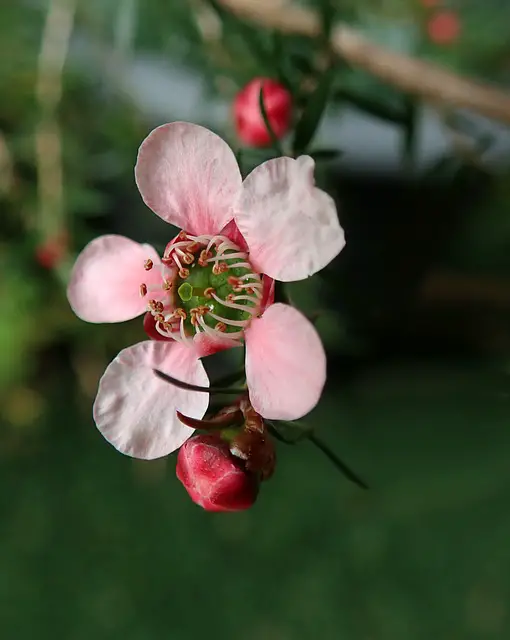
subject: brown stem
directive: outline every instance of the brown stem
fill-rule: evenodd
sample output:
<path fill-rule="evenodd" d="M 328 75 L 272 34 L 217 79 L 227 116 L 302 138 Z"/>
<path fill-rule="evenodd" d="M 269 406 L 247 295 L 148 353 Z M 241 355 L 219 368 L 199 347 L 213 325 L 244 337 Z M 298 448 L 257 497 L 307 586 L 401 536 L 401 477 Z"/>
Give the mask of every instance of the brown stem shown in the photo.
<path fill-rule="evenodd" d="M 332 29 L 331 42 L 333 52 L 352 65 L 357 66 L 403 91 L 419 97 L 424 100 L 453 107 L 471 109 L 488 117 L 510 123 L 510 94 L 490 85 L 465 78 L 431 63 L 420 60 L 389 50 L 382 46 L 371 42 L 355 30 L 342 24 Z M 218 0 L 222 5 L 240 17 L 245 18 L 271 29 L 313 37 L 317 37 L 321 32 L 321 25 L 319 17 L 311 11 L 294 5 L 286 0 Z"/>

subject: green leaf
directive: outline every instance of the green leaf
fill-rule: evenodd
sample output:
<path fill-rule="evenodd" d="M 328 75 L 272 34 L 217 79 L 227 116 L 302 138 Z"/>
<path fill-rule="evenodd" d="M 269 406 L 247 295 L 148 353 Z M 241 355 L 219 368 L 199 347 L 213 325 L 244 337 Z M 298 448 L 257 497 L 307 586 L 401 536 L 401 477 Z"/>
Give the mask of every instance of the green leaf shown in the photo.
<path fill-rule="evenodd" d="M 404 110 L 397 108 L 389 103 L 376 100 L 369 96 L 343 89 L 335 91 L 334 97 L 351 105 L 357 109 L 383 121 L 403 125 L 405 122 L 406 115 Z"/>
<path fill-rule="evenodd" d="M 343 151 L 336 149 L 319 149 L 308 153 L 316 162 L 329 162 L 334 161 L 340 158 L 344 153 Z"/>
<path fill-rule="evenodd" d="M 269 431 L 278 440 L 286 444 L 295 444 L 305 439 L 309 438 L 312 432 L 312 428 L 302 423 L 297 422 L 277 421 L 265 421 Z"/>
<path fill-rule="evenodd" d="M 326 71 L 320 79 L 315 90 L 309 97 L 302 114 L 296 126 L 294 135 L 293 146 L 294 155 L 300 155 L 305 153 L 315 134 L 322 118 L 327 104 L 335 74 L 335 70 L 333 67 Z"/>
<path fill-rule="evenodd" d="M 336 8 L 332 0 L 319 0 L 319 11 L 321 23 L 321 36 L 325 42 L 329 41 L 334 20 L 336 13 Z"/>
<path fill-rule="evenodd" d="M 311 443 L 322 452 L 335 467 L 349 480 L 361 488 L 368 489 L 368 485 L 345 463 L 320 439 L 311 432 L 308 437 Z"/>
<path fill-rule="evenodd" d="M 256 59 L 266 72 L 271 73 L 274 69 L 275 61 L 272 54 L 264 44 L 259 33 L 236 16 L 222 7 L 216 0 L 207 0 L 208 3 L 216 13 L 222 22 L 226 33 L 231 32 L 239 35 L 250 51 L 255 59 Z"/>
<path fill-rule="evenodd" d="M 404 101 L 404 124 L 402 144 L 402 162 L 405 170 L 412 170 L 415 156 L 416 146 L 416 130 L 418 115 L 418 105 L 415 98 L 409 96 L 405 96 Z"/>

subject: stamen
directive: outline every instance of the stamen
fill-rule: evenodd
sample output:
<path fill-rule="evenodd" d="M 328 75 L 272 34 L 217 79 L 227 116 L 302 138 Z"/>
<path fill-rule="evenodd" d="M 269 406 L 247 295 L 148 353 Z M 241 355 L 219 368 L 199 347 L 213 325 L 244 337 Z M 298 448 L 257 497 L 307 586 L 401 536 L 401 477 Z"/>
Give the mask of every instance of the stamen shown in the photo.
<path fill-rule="evenodd" d="M 237 304 L 226 299 L 224 300 L 219 297 L 213 293 L 212 296 L 216 301 L 227 307 L 247 312 L 251 314 L 255 313 L 255 308 L 245 305 Z"/>
<path fill-rule="evenodd" d="M 148 291 L 147 286 L 146 284 L 142 283 L 140 286 L 140 295 L 141 297 L 145 297 L 146 296 Z"/>
<path fill-rule="evenodd" d="M 208 298 L 209 299 L 214 296 L 215 290 L 213 287 L 209 287 L 205 289 L 203 293 L 204 297 Z"/>
<path fill-rule="evenodd" d="M 181 267 L 178 272 L 178 274 L 181 279 L 185 279 L 189 277 L 190 274 L 189 269 Z"/>
<path fill-rule="evenodd" d="M 214 257 L 208 259 L 208 262 L 218 261 L 218 260 L 223 258 L 226 259 L 243 258 L 247 258 L 247 254 L 240 252 L 231 254 L 223 253 L 219 253 Z"/>
<path fill-rule="evenodd" d="M 246 320 L 240 321 L 222 317 L 221 317 L 211 311 L 209 313 L 210 316 L 219 322 L 223 322 L 229 325 L 241 327 L 245 327 L 248 323 L 250 321 Z"/>
<path fill-rule="evenodd" d="M 216 262 L 213 267 L 211 272 L 215 275 L 219 275 L 222 273 L 224 273 L 229 270 L 229 266 L 227 263 L 223 262 Z"/>
<path fill-rule="evenodd" d="M 151 259 L 147 259 L 144 264 L 144 269 L 148 271 L 152 269 L 153 267 L 153 262 Z"/>
<path fill-rule="evenodd" d="M 251 278 L 255 278 L 256 280 L 260 281 L 261 279 L 259 274 L 251 273 L 238 277 L 240 278 L 238 279 L 243 281 Z"/>
<path fill-rule="evenodd" d="M 184 320 L 185 318 L 181 316 L 180 327 L 180 335 L 182 339 L 183 342 L 187 342 L 188 339 L 185 332 L 184 324 Z"/>
<path fill-rule="evenodd" d="M 218 322 L 215 326 L 214 328 L 215 330 L 223 333 L 224 331 L 225 333 L 227 329 L 227 325 L 226 324 L 222 322 Z"/>
<path fill-rule="evenodd" d="M 232 301 L 244 300 L 253 302 L 256 304 L 256 300 L 255 302 L 252 295 L 240 295 L 234 296 L 233 294 L 229 294 L 228 298 L 230 299 L 230 295 Z"/>
<path fill-rule="evenodd" d="M 157 301 L 153 299 L 149 300 L 148 305 L 149 311 L 158 313 L 162 313 L 164 309 L 164 305 L 161 301 Z"/>
<path fill-rule="evenodd" d="M 203 330 L 203 332 L 217 339 L 221 337 L 222 339 L 227 338 L 234 342 L 238 343 L 240 339 L 244 336 L 244 331 L 233 332 L 229 333 L 222 333 L 215 330 L 208 326 L 201 315 L 198 319 L 200 325 Z"/>
<path fill-rule="evenodd" d="M 210 254 L 207 250 L 202 250 L 199 257 L 198 262 L 199 266 L 204 267 L 206 267 Z"/>

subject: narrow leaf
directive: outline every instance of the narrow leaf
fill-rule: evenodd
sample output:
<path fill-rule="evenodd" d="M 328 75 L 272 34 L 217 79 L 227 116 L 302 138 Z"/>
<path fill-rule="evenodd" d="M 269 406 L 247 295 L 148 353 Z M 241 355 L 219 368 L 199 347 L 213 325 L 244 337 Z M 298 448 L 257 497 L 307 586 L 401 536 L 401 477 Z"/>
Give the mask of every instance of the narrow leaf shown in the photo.
<path fill-rule="evenodd" d="M 282 147 L 278 138 L 274 132 L 268 118 L 267 112 L 265 106 L 263 91 L 263 86 L 262 86 L 259 93 L 259 104 L 262 116 L 267 130 L 270 136 L 273 148 L 278 156 L 283 156 L 284 154 Z"/>
<path fill-rule="evenodd" d="M 195 391 L 213 394 L 225 394 L 238 395 L 246 393 L 247 389 L 242 387 L 238 388 L 208 387 L 204 387 L 197 385 L 190 384 L 175 378 L 161 371 L 154 369 L 154 373 L 163 380 L 177 387 L 191 391 Z"/>
<path fill-rule="evenodd" d="M 383 121 L 403 125 L 406 120 L 406 114 L 404 109 L 400 109 L 388 103 L 373 99 L 372 97 L 357 93 L 344 89 L 340 89 L 334 92 L 334 97 L 339 100 L 351 105 L 357 109 Z"/>
<path fill-rule="evenodd" d="M 274 69 L 274 60 L 269 50 L 265 47 L 256 31 L 231 12 L 227 11 L 217 0 L 207 0 L 208 3 L 216 13 L 221 20 L 227 32 L 237 33 L 250 50 L 255 60 L 269 73 Z"/>
<path fill-rule="evenodd" d="M 294 155 L 300 155 L 306 152 L 308 147 L 315 135 L 327 105 L 335 75 L 335 69 L 332 67 L 322 75 L 314 91 L 308 98 L 300 118 L 296 126 L 294 134 L 293 147 Z"/>
<path fill-rule="evenodd" d="M 271 434 L 278 440 L 283 443 L 293 445 L 309 437 L 312 431 L 312 428 L 299 422 L 281 421 L 267 421 L 266 419 L 265 423 Z"/>
<path fill-rule="evenodd" d="M 308 437 L 311 443 L 319 449 L 345 477 L 358 486 L 364 489 L 369 489 L 368 485 L 353 471 L 321 440 L 312 433 Z"/>

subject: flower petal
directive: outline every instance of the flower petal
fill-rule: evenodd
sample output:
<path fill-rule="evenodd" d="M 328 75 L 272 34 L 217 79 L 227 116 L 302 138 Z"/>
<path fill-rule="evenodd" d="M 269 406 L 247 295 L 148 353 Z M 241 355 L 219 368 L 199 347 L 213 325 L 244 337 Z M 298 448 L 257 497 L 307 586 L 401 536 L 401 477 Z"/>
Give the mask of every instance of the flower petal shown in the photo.
<path fill-rule="evenodd" d="M 250 399 L 254 409 L 266 419 L 275 419 L 294 420 L 303 416 L 313 409 L 319 400 L 326 380 L 326 357 L 320 338 L 313 325 L 299 311 L 288 305 L 277 303 L 269 307 L 260 319 L 254 319 L 246 332 L 246 373 Z"/>
<path fill-rule="evenodd" d="M 268 160 L 253 170 L 244 181 L 243 190 L 236 205 L 235 220 L 250 249 L 250 259 L 255 269 L 281 281 L 294 281 L 304 279 L 320 270 L 336 257 L 345 244 L 344 233 L 339 223 L 334 201 L 327 193 L 315 187 L 313 174 L 315 161 L 308 156 L 302 156 L 297 159 L 285 157 Z"/>
<path fill-rule="evenodd" d="M 145 204 L 166 221 L 194 234 L 216 234 L 232 219 L 232 205 L 241 188 L 242 179 L 235 155 L 225 141 L 204 127 L 183 122 L 175 122 L 158 127 L 143 142 L 139 150 L 135 173 L 136 182 Z"/>
<path fill-rule="evenodd" d="M 152 370 L 157 369 L 190 384 L 209 386 L 209 381 L 205 370 L 194 349 L 176 342 L 145 341 L 122 350 L 107 368 L 100 382 L 94 406 L 94 419 L 100 432 L 120 452 L 136 458 L 153 459 L 167 455 L 181 446 L 192 434 L 194 430 L 180 423 L 176 414 L 177 410 L 190 417 L 202 418 L 207 409 L 209 396 L 203 392 L 194 392 L 178 388 L 162 380 Z"/>
<path fill-rule="evenodd" d="M 160 284 L 162 279 L 160 271 L 156 268 L 146 271 L 143 264 L 150 258 L 156 266 L 161 260 L 151 245 L 141 244 L 122 236 L 114 235 L 105 235 L 91 241 L 78 256 L 73 268 L 67 290 L 67 294 L 70 305 L 77 316 L 86 321 L 96 323 L 122 322 L 136 317 L 146 310 L 148 300 L 140 295 L 140 284 Z"/>
<path fill-rule="evenodd" d="M 216 337 L 204 332 L 200 332 L 194 336 L 193 340 L 195 348 L 200 358 L 222 351 L 232 348 L 237 348 L 242 347 L 242 344 L 236 340 L 220 337 Z"/>

